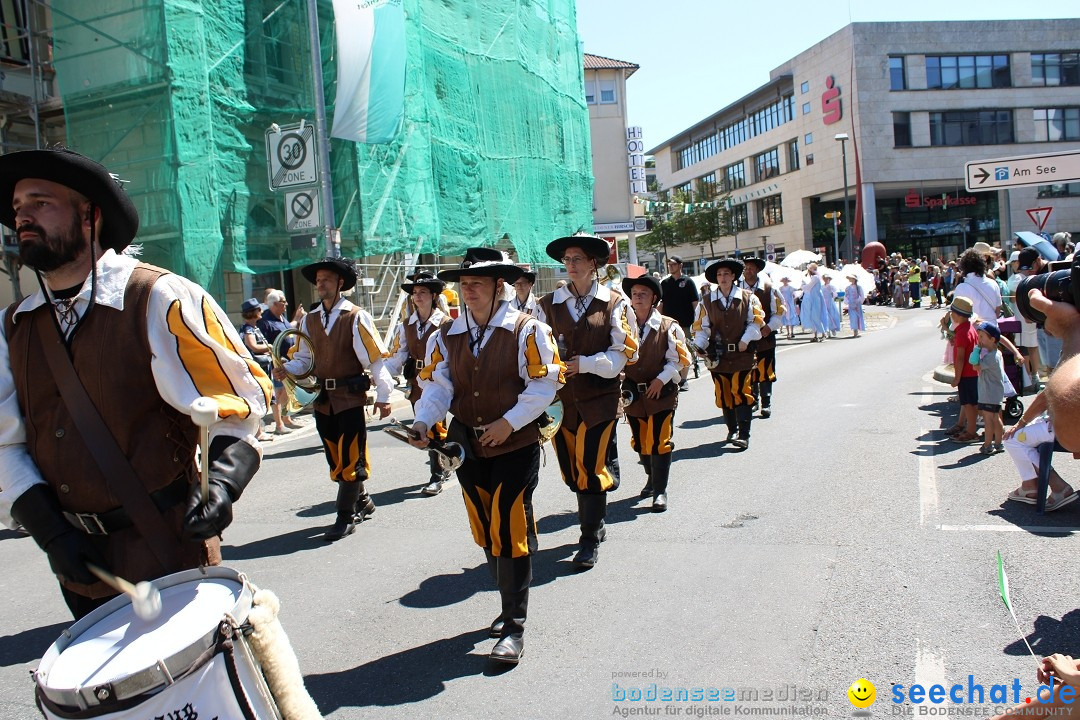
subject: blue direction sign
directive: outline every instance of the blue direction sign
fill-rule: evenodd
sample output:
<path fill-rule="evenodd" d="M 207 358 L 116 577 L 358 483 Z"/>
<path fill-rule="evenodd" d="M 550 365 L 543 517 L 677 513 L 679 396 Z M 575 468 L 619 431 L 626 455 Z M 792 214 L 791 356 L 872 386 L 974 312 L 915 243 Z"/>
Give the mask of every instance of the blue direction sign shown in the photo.
<path fill-rule="evenodd" d="M 992 190 L 1013 187 L 1066 183 L 1080 180 L 1080 150 L 1067 152 L 1024 156 L 968 162 L 965 166 L 966 174 L 966 187 L 969 192 Z"/>

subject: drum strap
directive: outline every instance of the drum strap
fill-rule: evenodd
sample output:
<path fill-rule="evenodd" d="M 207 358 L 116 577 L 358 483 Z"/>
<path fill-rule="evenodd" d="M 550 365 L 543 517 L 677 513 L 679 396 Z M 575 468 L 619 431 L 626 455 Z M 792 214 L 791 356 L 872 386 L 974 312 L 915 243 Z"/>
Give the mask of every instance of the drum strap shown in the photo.
<path fill-rule="evenodd" d="M 136 528 L 166 574 L 180 568 L 177 550 L 180 544 L 175 532 L 167 526 L 132 466 L 110 432 L 79 378 L 49 312 L 50 308 L 35 313 L 35 329 L 47 361 L 65 404 L 74 422 L 103 475 L 111 493 L 120 500 Z"/>

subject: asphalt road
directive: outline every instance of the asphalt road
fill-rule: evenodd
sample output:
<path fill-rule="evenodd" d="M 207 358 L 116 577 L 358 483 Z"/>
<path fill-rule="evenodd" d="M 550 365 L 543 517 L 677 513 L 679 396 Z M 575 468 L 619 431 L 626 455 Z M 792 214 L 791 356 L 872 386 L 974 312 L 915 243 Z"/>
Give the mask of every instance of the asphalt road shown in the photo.
<path fill-rule="evenodd" d="M 500 607 L 480 550 L 472 542 L 457 484 L 436 498 L 422 497 L 426 456 L 378 431 L 370 436 L 376 514 L 350 537 L 329 546 L 319 538 L 332 519 L 333 491 L 316 437 L 308 430 L 269 443 L 262 471 L 236 507 L 236 520 L 225 535 L 224 562 L 280 596 L 282 619 L 313 697 L 327 718 L 598 718 L 643 713 L 697 717 L 792 707 L 816 715 L 851 715 L 846 688 L 863 676 L 878 687 L 873 716 L 898 714 L 890 698 L 892 685 L 969 683 L 1022 685 L 1021 698 L 1035 692 L 1034 665 L 998 595 L 995 556 L 1000 549 L 1006 561 L 1018 620 L 1036 652 L 1080 654 L 1080 610 L 1068 559 L 1080 552 L 1080 502 L 1045 517 L 1003 499 L 1018 483 L 1006 454 L 983 458 L 976 448 L 946 442 L 941 431 L 951 423 L 950 389 L 931 379 L 944 347 L 936 331 L 937 311 L 868 309 L 872 330 L 862 338 L 780 344 L 773 418 L 754 421 L 750 450 L 741 454 L 722 444 L 725 433 L 705 378 L 680 397 L 668 513 L 654 515 L 636 497 L 643 480 L 622 425 L 619 431 L 623 486 L 610 498 L 608 535 L 597 568 L 579 575 L 569 567 L 578 536 L 575 498 L 561 483 L 550 449 L 535 498 L 540 536 L 523 661 L 508 672 L 488 665 L 486 628 Z M 0 640 L 0 718 L 33 718 L 33 686 L 26 674 L 69 621 L 43 555 L 27 537 L 1 531 L 0 552 L 6 600 Z M 631 701 L 635 689 L 648 692 L 654 682 L 659 690 L 715 688 L 720 701 Z M 1065 479 L 1074 474 L 1059 455 Z M 723 702 L 728 687 L 736 700 Z"/>

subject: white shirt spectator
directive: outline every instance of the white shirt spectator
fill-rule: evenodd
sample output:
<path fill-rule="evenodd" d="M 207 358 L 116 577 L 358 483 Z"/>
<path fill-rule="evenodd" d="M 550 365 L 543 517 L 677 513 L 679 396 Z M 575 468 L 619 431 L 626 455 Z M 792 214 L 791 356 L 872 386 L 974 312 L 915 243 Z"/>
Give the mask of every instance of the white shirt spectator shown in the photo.
<path fill-rule="evenodd" d="M 979 276 L 973 273 L 968 273 L 963 280 L 954 290 L 954 297 L 965 297 L 972 301 L 974 315 L 982 319 L 993 320 L 998 317 L 1002 303 L 1000 291 L 997 283 L 983 276 Z"/>

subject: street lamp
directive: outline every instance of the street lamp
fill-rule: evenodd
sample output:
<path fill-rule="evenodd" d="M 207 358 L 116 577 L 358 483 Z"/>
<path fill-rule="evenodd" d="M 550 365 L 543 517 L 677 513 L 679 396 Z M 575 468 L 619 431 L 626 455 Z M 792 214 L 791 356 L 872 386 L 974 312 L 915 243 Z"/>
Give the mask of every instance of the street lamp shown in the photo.
<path fill-rule="evenodd" d="M 854 255 L 854 247 L 851 246 L 850 238 L 851 216 L 849 211 L 848 182 L 846 162 L 846 142 L 849 138 L 848 133 L 838 133 L 833 138 L 841 143 L 842 153 L 843 176 L 844 188 L 844 207 L 843 214 L 847 221 L 845 228 L 845 241 L 844 243 L 845 251 L 850 257 Z"/>
<path fill-rule="evenodd" d="M 834 237 L 833 249 L 834 251 L 833 261 L 835 264 L 839 264 L 839 253 L 838 230 L 838 224 L 841 213 L 840 211 L 831 211 L 833 212 L 826 213 L 824 217 L 833 221 Z"/>

